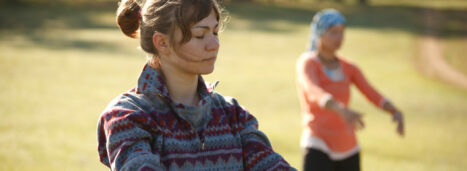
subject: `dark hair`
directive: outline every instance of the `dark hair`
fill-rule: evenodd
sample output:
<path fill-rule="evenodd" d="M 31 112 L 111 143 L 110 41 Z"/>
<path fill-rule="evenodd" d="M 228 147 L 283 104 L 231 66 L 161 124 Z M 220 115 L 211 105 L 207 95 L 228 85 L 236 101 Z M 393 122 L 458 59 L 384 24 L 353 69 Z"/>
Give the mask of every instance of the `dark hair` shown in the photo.
<path fill-rule="evenodd" d="M 145 52 L 153 54 L 157 56 L 158 52 L 153 43 L 153 35 L 156 31 L 168 35 L 171 44 L 174 48 L 189 41 L 191 38 L 191 26 L 208 16 L 213 9 L 216 14 L 217 21 L 220 21 L 221 17 L 221 12 L 216 0 L 122 0 L 117 11 L 117 22 L 122 32 L 126 35 L 133 38 L 141 37 L 141 47 Z M 174 37 L 174 33 L 177 28 L 181 29 L 182 39 L 180 42 L 175 42 Z"/>

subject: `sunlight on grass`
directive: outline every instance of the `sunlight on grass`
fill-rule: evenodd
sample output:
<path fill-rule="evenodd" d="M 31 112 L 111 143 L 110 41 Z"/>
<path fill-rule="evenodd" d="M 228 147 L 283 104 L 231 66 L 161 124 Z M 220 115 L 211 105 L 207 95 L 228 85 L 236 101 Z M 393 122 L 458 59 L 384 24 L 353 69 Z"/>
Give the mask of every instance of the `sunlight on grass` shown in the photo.
<path fill-rule="evenodd" d="M 467 38 L 463 37 L 459 38 L 460 37 L 452 37 L 454 38 L 444 39 L 443 44 L 444 53 L 446 61 L 457 70 L 461 72 L 465 75 L 467 75 L 467 64 L 467 58 L 465 57 L 465 53 L 467 46 Z"/>

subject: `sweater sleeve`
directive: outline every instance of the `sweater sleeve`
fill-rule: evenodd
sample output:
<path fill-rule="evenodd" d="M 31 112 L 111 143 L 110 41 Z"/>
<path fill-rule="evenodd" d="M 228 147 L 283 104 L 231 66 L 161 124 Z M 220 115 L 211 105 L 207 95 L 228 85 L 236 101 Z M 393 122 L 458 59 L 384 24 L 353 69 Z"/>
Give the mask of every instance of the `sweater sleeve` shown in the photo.
<path fill-rule="evenodd" d="M 313 63 L 312 58 L 304 58 L 306 59 L 299 60 L 297 64 L 297 78 L 299 86 L 300 86 L 305 94 L 305 96 L 309 102 L 318 104 L 320 107 L 324 108 L 325 105 L 328 100 L 332 99 L 332 95 L 324 90 L 318 85 L 320 85 L 319 78 L 317 70 L 320 68 L 314 64 Z"/>
<path fill-rule="evenodd" d="M 382 108 L 383 105 L 385 101 L 386 101 L 384 97 L 373 88 L 366 79 L 362 73 L 359 68 L 353 65 L 350 65 L 352 73 L 351 74 L 351 79 L 352 83 L 356 85 L 356 86 L 363 95 L 371 102 L 376 106 Z"/>
<path fill-rule="evenodd" d="M 243 155 L 244 164 L 245 170 L 268 170 L 266 171 L 272 170 L 296 170 L 286 162 L 281 155 L 273 151 L 272 147 L 266 135 L 262 131 L 258 130 L 258 123 L 255 117 L 249 113 L 239 105 L 235 103 L 235 107 L 238 114 L 240 125 L 240 134 L 242 143 Z"/>
<path fill-rule="evenodd" d="M 148 126 L 155 124 L 155 121 L 151 120 L 149 116 L 143 112 L 123 109 L 115 109 L 104 113 L 98 121 L 98 150 L 101 162 L 108 166 L 113 171 L 154 171 L 165 170 L 159 161 L 160 157 L 157 149 L 152 149 L 149 142 L 157 141 L 148 130 L 152 129 Z"/>

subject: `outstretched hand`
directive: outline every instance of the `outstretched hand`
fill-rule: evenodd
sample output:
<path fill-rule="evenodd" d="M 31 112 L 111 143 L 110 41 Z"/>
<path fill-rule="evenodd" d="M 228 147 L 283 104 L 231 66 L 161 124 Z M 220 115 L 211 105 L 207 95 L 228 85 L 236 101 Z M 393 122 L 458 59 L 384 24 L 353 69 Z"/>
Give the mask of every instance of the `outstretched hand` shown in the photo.
<path fill-rule="evenodd" d="M 404 121 L 402 113 L 391 103 L 388 101 L 386 101 L 383 106 L 383 109 L 390 113 L 392 113 L 393 119 L 392 117 L 393 122 L 396 122 L 397 126 L 397 130 L 396 128 L 397 133 L 401 136 L 404 136 L 405 131 L 404 130 Z"/>
<path fill-rule="evenodd" d="M 362 119 L 362 115 L 359 113 L 350 109 L 341 103 L 332 99 L 328 100 L 325 106 L 329 109 L 334 111 L 340 115 L 349 126 L 353 126 L 357 129 L 363 129 L 364 127 L 364 123 Z"/>
<path fill-rule="evenodd" d="M 392 117 L 393 122 L 396 122 L 397 126 L 397 130 L 396 128 L 397 133 L 401 136 L 404 136 L 404 121 L 402 113 L 398 112 L 394 112 L 393 115 L 393 119 Z"/>
<path fill-rule="evenodd" d="M 359 113 L 348 108 L 343 108 L 343 109 L 339 111 L 340 116 L 341 115 L 348 125 L 352 125 L 353 126 L 357 129 L 363 129 L 364 127 L 364 123 L 362 119 L 362 115 Z"/>

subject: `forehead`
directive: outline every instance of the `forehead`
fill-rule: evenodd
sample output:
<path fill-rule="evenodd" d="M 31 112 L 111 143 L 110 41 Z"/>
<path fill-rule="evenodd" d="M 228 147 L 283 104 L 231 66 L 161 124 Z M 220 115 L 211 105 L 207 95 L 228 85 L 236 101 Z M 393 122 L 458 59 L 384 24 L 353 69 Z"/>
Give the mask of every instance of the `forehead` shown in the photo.
<path fill-rule="evenodd" d="M 215 11 L 213 10 L 211 10 L 210 14 L 206 17 L 199 21 L 200 22 L 195 23 L 193 27 L 200 26 L 208 26 L 212 27 L 217 25 L 218 23 L 217 17 Z"/>
<path fill-rule="evenodd" d="M 345 29 L 345 26 L 342 24 L 339 24 L 331 26 L 328 30 L 341 30 Z"/>

